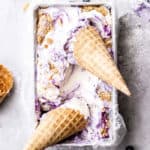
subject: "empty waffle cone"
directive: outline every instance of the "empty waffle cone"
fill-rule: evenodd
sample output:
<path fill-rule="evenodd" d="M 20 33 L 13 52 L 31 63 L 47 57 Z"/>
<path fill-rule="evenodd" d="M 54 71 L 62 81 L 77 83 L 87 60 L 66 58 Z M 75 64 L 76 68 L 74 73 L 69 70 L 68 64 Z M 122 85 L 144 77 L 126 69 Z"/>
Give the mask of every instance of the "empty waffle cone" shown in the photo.
<path fill-rule="evenodd" d="M 24 150 L 42 150 L 48 146 L 55 144 L 80 131 L 84 129 L 86 125 L 87 121 L 84 119 L 84 115 L 81 115 L 80 112 L 69 108 L 57 108 L 47 113 L 46 115 L 40 123 L 33 134 L 33 135 L 29 142 L 26 146 Z"/>
<path fill-rule="evenodd" d="M 2 65 L 0 65 L 0 103 L 3 101 L 6 96 L 10 91 L 13 85 L 13 78 L 11 73 Z"/>
<path fill-rule="evenodd" d="M 89 26 L 79 30 L 76 36 L 76 40 L 74 43 L 74 56 L 77 61 L 81 66 L 101 79 L 110 85 L 114 86 L 117 89 L 121 91 L 127 95 L 131 95 L 131 94 L 125 82 L 116 65 L 109 53 L 101 37 L 95 28 L 91 26 Z"/>

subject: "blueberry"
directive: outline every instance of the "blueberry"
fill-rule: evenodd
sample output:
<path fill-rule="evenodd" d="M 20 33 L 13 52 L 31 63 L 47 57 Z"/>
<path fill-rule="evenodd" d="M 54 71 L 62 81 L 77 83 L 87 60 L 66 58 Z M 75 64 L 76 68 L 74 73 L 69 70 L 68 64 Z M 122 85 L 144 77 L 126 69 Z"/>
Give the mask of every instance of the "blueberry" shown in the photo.
<path fill-rule="evenodd" d="M 126 147 L 126 150 L 134 150 L 134 147 L 130 145 Z"/>

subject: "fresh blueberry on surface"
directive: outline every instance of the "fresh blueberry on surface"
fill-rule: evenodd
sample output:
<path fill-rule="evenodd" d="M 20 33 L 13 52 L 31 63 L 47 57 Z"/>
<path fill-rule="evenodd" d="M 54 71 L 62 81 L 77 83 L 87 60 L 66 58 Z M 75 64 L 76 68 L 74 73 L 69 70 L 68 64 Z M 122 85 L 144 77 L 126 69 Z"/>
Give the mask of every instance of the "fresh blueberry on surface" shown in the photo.
<path fill-rule="evenodd" d="M 134 150 L 134 147 L 130 145 L 128 146 L 127 146 L 125 150 Z"/>

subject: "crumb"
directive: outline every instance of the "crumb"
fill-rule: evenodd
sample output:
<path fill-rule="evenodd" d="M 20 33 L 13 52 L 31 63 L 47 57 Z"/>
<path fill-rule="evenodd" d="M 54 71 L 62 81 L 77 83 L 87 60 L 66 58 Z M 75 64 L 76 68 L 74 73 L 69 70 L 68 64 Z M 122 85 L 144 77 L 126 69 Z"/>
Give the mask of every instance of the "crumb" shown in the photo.
<path fill-rule="evenodd" d="M 52 70 L 54 74 L 58 74 L 58 69 L 56 68 Z"/>
<path fill-rule="evenodd" d="M 101 6 L 96 9 L 96 10 L 102 14 L 104 16 L 108 15 L 109 11 L 105 6 Z"/>
<path fill-rule="evenodd" d="M 29 9 L 30 3 L 28 2 L 23 5 L 23 10 L 24 12 L 27 11 L 28 7 Z"/>
<path fill-rule="evenodd" d="M 57 74 L 59 72 L 57 68 L 56 68 L 54 64 L 50 63 L 49 64 L 49 68 L 52 72 L 53 74 Z"/>
<path fill-rule="evenodd" d="M 53 43 L 53 39 L 51 38 L 47 38 L 47 42 L 48 44 L 52 44 Z"/>
<path fill-rule="evenodd" d="M 46 44 L 43 46 L 46 48 L 48 48 L 48 45 Z"/>
<path fill-rule="evenodd" d="M 103 137 L 107 137 L 108 135 L 108 133 L 106 128 L 102 128 L 101 130 L 100 128 L 100 133 L 102 136 Z"/>
<path fill-rule="evenodd" d="M 100 96 L 101 100 L 111 101 L 111 93 L 106 91 L 101 92 L 99 94 L 99 98 Z"/>
<path fill-rule="evenodd" d="M 54 64 L 50 63 L 49 64 L 49 68 L 50 70 L 55 69 L 55 68 Z"/>
<path fill-rule="evenodd" d="M 37 41 L 38 43 L 42 43 L 42 36 L 37 35 L 39 36 L 37 36 Z"/>
<path fill-rule="evenodd" d="M 51 16 L 45 13 L 40 14 L 39 12 L 38 16 L 37 29 L 37 40 L 38 44 L 42 44 L 43 41 L 47 33 L 53 29 L 53 25 Z"/>
<path fill-rule="evenodd" d="M 107 48 L 113 47 L 112 46 L 112 42 L 111 38 L 107 39 L 104 39 L 104 42 Z"/>

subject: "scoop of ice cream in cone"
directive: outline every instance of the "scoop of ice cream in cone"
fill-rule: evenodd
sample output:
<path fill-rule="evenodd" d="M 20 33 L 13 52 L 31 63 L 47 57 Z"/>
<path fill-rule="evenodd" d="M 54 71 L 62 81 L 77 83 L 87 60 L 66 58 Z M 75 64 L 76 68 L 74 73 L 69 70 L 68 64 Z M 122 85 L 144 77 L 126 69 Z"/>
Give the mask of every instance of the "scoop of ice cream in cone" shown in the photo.
<path fill-rule="evenodd" d="M 78 64 L 101 79 L 110 85 L 114 86 L 117 89 L 121 91 L 127 95 L 131 95 L 131 94 L 123 78 L 116 65 L 114 61 L 110 55 L 98 31 L 92 26 L 87 26 L 87 27 L 80 29 L 76 35 L 76 40 L 74 43 L 74 56 Z"/>
<path fill-rule="evenodd" d="M 87 119 L 85 115 L 84 116 L 85 112 L 88 112 L 88 110 L 87 106 L 83 103 L 78 101 L 78 99 L 74 99 L 73 102 L 73 103 L 75 107 L 73 109 L 72 105 L 73 106 L 71 102 L 70 102 L 67 104 L 57 108 L 49 112 L 44 116 L 39 125 L 36 129 L 31 138 L 27 144 L 24 150 L 42 150 L 48 146 L 55 144 L 61 141 L 78 132 L 83 130 L 86 126 L 87 122 Z M 83 112 L 82 114 L 82 109 L 84 109 Z"/>
<path fill-rule="evenodd" d="M 8 68 L 6 68 L 2 65 L 0 63 L 0 103 L 3 101 L 6 96 L 10 91 L 13 85 L 13 79 L 12 74 L 6 69 Z"/>

